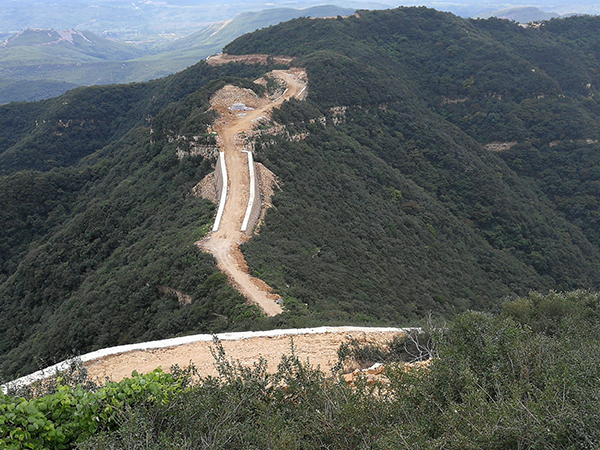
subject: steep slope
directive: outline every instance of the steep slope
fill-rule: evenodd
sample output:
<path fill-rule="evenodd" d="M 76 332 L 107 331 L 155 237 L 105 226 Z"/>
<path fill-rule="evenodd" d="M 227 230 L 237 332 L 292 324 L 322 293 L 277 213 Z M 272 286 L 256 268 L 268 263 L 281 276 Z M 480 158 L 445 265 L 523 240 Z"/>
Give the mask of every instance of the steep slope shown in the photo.
<path fill-rule="evenodd" d="M 172 336 L 179 333 L 210 332 L 248 326 L 260 314 L 258 310 L 245 304 L 245 299 L 226 284 L 227 277 L 219 273 L 212 258 L 193 245 L 210 230 L 215 206 L 191 195 L 192 189 L 211 169 L 211 160 L 195 156 L 179 160 L 174 136 L 201 132 L 208 145 L 211 137 L 203 134 L 214 118 L 207 110 L 209 96 L 226 83 L 253 83 L 225 76 L 231 72 L 255 78 L 265 73 L 266 67 L 227 66 L 214 68 L 202 63 L 189 71 L 157 82 L 132 86 L 77 90 L 57 99 L 31 104 L 13 104 L 1 108 L 3 120 L 3 150 L 12 156 L 1 163 L 5 174 L 0 176 L 3 229 L 0 240 L 1 271 L 0 286 L 0 360 L 3 375 L 22 374 L 70 354 L 109 345 Z M 52 147 L 44 139 L 58 134 L 62 144 Z M 90 139 L 69 148 L 70 137 L 76 140 L 85 135 Z M 108 104 L 116 116 L 109 115 Z"/>
<path fill-rule="evenodd" d="M 252 269 L 280 292 L 326 317 L 417 317 L 429 309 L 440 311 L 489 305 L 495 298 L 534 289 L 598 288 L 598 250 L 585 226 L 555 212 L 557 205 L 543 193 L 537 179 L 519 177 L 498 154 L 481 145 L 517 141 L 514 150 L 530 151 L 556 133 L 566 140 L 597 139 L 599 118 L 594 97 L 574 94 L 556 72 L 550 75 L 537 64 L 543 53 L 551 61 L 552 47 L 572 56 L 577 64 L 569 70 L 592 74 L 597 62 L 592 52 L 580 59 L 572 41 L 558 40 L 550 25 L 540 33 L 503 21 L 468 21 L 421 7 L 381 12 L 359 11 L 358 17 L 329 21 L 295 20 L 235 41 L 224 50 L 231 53 L 293 54 L 308 71 L 310 112 L 297 103 L 276 119 L 311 135 L 300 144 L 270 137 L 257 144 L 257 158 L 282 178 L 282 189 L 259 237 L 246 245 L 245 253 Z M 488 32 L 495 24 L 521 44 L 521 54 Z M 582 18 L 559 23 L 576 35 L 579 23 L 598 19 Z M 526 53 L 530 37 L 547 43 L 547 51 L 534 46 Z M 596 42 L 597 32 L 587 28 L 582 42 Z M 309 122 L 323 116 L 327 127 Z M 296 117 L 304 115 L 304 124 Z"/>
<path fill-rule="evenodd" d="M 191 195 L 192 189 L 212 168 L 216 139 L 210 128 L 216 118 L 208 103 L 213 93 L 230 84 L 262 94 L 265 88 L 252 81 L 280 66 L 202 63 L 164 80 L 131 85 L 78 89 L 54 100 L 0 107 L 0 209 L 5 226 L 0 234 L 0 362 L 6 375 L 35 369 L 36 359 L 62 359 L 74 352 L 184 333 L 322 324 L 412 324 L 429 313 L 446 317 L 468 308 L 493 309 L 502 297 L 538 290 L 582 288 L 598 289 L 600 283 L 596 155 L 598 146 L 598 18 L 552 21 L 537 29 L 525 29 L 504 20 L 470 21 L 424 8 L 402 8 L 333 19 L 298 19 L 244 36 L 228 46 L 228 52 L 295 56 L 293 63 L 308 73 L 307 100 L 286 102 L 246 137 L 257 159 L 276 175 L 280 184 L 259 234 L 241 246 L 252 274 L 271 285 L 284 301 L 284 313 L 267 319 L 229 286 L 212 259 L 193 245 L 210 231 L 216 206 Z M 194 148 L 209 149 L 202 155 L 191 156 Z"/>

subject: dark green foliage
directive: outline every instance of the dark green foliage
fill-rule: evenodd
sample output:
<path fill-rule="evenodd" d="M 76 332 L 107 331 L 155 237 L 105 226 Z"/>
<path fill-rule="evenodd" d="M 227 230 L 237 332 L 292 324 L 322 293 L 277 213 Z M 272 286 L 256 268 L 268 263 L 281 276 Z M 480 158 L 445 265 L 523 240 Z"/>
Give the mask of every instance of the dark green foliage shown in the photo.
<path fill-rule="evenodd" d="M 540 290 L 598 286 L 600 281 L 593 157 L 600 110 L 593 95 L 598 84 L 596 66 L 597 18 L 583 17 L 545 23 L 538 29 L 525 29 L 505 20 L 471 21 L 425 8 L 403 8 L 387 11 L 359 11 L 359 17 L 327 21 L 294 20 L 236 40 L 224 50 L 233 53 L 293 54 L 309 74 L 309 105 L 292 102 L 273 116 L 293 130 L 312 134 L 301 144 L 266 140 L 258 150 L 258 158 L 281 177 L 283 184 L 260 237 L 246 244 L 245 252 L 252 268 L 283 293 L 319 312 L 334 297 L 340 311 L 356 311 L 386 319 L 421 316 L 428 310 L 443 312 L 467 306 L 482 308 L 504 294 L 523 294 L 532 288 Z M 514 149 L 498 155 L 480 146 L 495 141 L 516 141 Z M 343 122 L 334 129 L 331 107 L 346 107 Z M 562 66 L 580 74 L 579 81 L 560 73 Z M 326 116 L 326 129 L 308 122 Z M 554 140 L 561 140 L 557 150 L 546 151 Z M 390 310 L 372 307 L 376 304 L 392 306 Z M 389 198 L 396 189 L 403 197 Z M 587 31 L 579 35 L 579 24 Z M 556 208 L 566 213 L 557 217 Z"/>
<path fill-rule="evenodd" d="M 21 171 L 2 178 L 2 196 L 0 214 L 0 221 L 3 225 L 4 231 L 0 237 L 0 283 L 4 282 L 8 276 L 14 272 L 18 261 L 18 255 L 25 251 L 31 240 L 42 236 L 55 226 L 68 215 L 70 206 L 78 190 L 82 188 L 88 174 L 82 173 L 75 174 L 62 170 L 54 170 L 46 174 L 38 172 Z"/>
<path fill-rule="evenodd" d="M 431 339 L 440 355 L 423 369 L 408 369 L 404 364 L 388 364 L 383 380 L 372 385 L 360 379 L 352 386 L 313 367 L 295 356 L 292 340 L 290 355 L 283 355 L 276 370 L 269 374 L 264 359 L 249 368 L 227 358 L 219 341 L 213 348 L 219 377 L 203 377 L 190 384 L 194 368 L 174 370 L 173 376 L 158 371 L 91 390 L 66 382 L 50 395 L 32 400 L 0 395 L 0 429 L 11 427 L 16 437 L 25 435 L 33 442 L 44 438 L 49 449 L 76 442 L 79 449 L 116 449 L 133 448 L 160 449 L 232 448 L 265 449 L 380 449 L 403 448 L 430 449 L 591 449 L 600 446 L 598 400 L 599 355 L 598 294 L 578 291 L 567 293 L 523 297 L 505 304 L 503 313 L 495 315 L 471 312 L 459 315 L 446 327 L 432 327 Z M 17 440 L 7 435 L 2 442 L 8 449 Z M 380 349 L 383 361 L 395 345 Z"/>
<path fill-rule="evenodd" d="M 425 8 L 401 8 L 330 20 L 298 19 L 236 39 L 226 51 L 293 55 L 309 75 L 308 101 L 289 101 L 273 114 L 290 135 L 264 136 L 256 143 L 256 157 L 282 181 L 260 234 L 242 247 L 252 272 L 270 284 L 284 299 L 287 311 L 278 317 L 256 321 L 257 310 L 246 306 L 207 257 L 192 244 L 209 229 L 214 206 L 189 196 L 190 189 L 211 170 L 211 162 L 195 158 L 177 159 L 178 135 L 211 145 L 215 139 L 205 131 L 214 118 L 206 103 L 213 92 L 228 82 L 262 91 L 251 82 L 273 67 L 236 64 L 212 67 L 203 62 L 181 73 L 148 83 L 74 90 L 55 100 L 0 106 L 0 203 L 5 231 L 0 234 L 0 363 L 8 376 L 34 369 L 36 357 L 46 361 L 98 347 L 199 331 L 312 325 L 326 323 L 413 323 L 429 314 L 448 317 L 470 308 L 492 310 L 503 296 L 517 297 L 533 290 L 599 288 L 600 278 L 596 156 L 600 108 L 595 97 L 598 80 L 598 18 L 583 17 L 545 23 L 542 27 L 526 29 L 505 21 L 471 21 Z M 191 305 L 180 305 L 164 288 L 176 289 L 192 296 Z M 496 141 L 517 143 L 510 149 L 497 154 L 482 146 Z"/>
<path fill-rule="evenodd" d="M 574 141 L 554 142 L 552 146 L 546 145 L 536 148 L 528 147 L 517 147 L 501 154 L 503 159 L 520 175 L 537 180 L 541 189 L 552 201 L 558 211 L 583 231 L 590 242 L 597 246 L 600 242 L 600 225 L 598 221 L 600 216 L 599 200 L 600 173 L 598 169 L 599 146 L 596 140 L 578 140 Z"/>
<path fill-rule="evenodd" d="M 284 182 L 259 236 L 245 244 L 244 253 L 258 276 L 277 288 L 278 292 L 307 304 L 310 310 L 334 319 L 367 321 L 372 317 L 391 322 L 415 321 L 429 310 L 451 314 L 453 309 L 473 305 L 482 308 L 494 301 L 500 292 L 510 294 L 498 277 L 502 276 L 510 289 L 530 289 L 543 282 L 537 274 L 506 252 L 495 250 L 482 238 L 411 180 L 386 164 L 366 147 L 332 130 L 314 130 L 315 134 L 299 145 L 281 140 L 258 151 L 259 156 Z M 390 188 L 399 189 L 403 194 L 401 202 L 391 197 Z"/>
<path fill-rule="evenodd" d="M 1 173 L 5 174 L 24 169 L 48 170 L 55 167 L 72 165 L 82 158 L 124 135 L 135 122 L 141 119 L 141 112 L 136 107 L 144 94 L 142 85 L 133 86 L 101 87 L 74 90 L 56 99 L 46 101 L 44 110 L 36 119 L 35 129 L 26 137 L 13 145 L 0 148 L 0 161 Z"/>
<path fill-rule="evenodd" d="M 7 174 L 0 178 L 2 233 L 0 237 L 0 328 L 0 370 L 4 376 L 11 377 L 78 353 L 108 346 L 168 337 L 183 333 L 216 332 L 237 327 L 248 327 L 259 315 L 257 308 L 245 304 L 245 299 L 227 284 L 227 278 L 218 272 L 211 257 L 193 245 L 209 231 L 215 206 L 190 195 L 192 188 L 212 169 L 210 160 L 194 156 L 178 161 L 172 136 L 203 134 L 214 117 L 206 112 L 210 95 L 228 82 L 250 87 L 249 80 L 228 77 L 208 82 L 220 75 L 218 70 L 201 63 L 193 72 L 200 72 L 197 76 L 181 74 L 156 83 L 75 91 L 56 100 L 28 105 L 43 117 L 60 117 L 64 125 L 70 114 L 80 114 L 98 128 L 97 133 L 89 129 L 73 130 L 76 125 L 63 126 L 66 142 L 78 146 L 78 154 L 63 154 L 42 146 L 48 136 L 33 119 L 33 113 L 19 104 L 6 105 L 6 119 L 22 110 L 22 121 L 13 121 L 16 139 L 6 132 L 9 150 L 2 155 L 23 155 L 26 147 L 42 154 L 39 159 L 28 158 L 27 163 L 41 170 L 51 164 L 52 158 L 65 158 L 57 165 L 69 165 L 45 172 L 24 170 L 4 159 Z M 181 305 L 169 289 L 174 289 L 191 297 L 191 305 Z M 157 107 L 161 112 L 144 127 L 141 117 Z M 238 71 L 253 76 L 266 68 L 246 67 Z M 107 115 L 97 115 L 103 107 L 112 108 L 113 119 L 106 123 Z M 73 101 L 77 106 L 70 109 L 64 104 Z M 123 104 L 114 103 L 121 92 Z M 85 146 L 77 141 L 78 136 L 86 140 Z M 185 99 L 179 103 L 170 103 L 178 97 Z M 136 96 L 137 106 L 128 102 Z M 173 89 L 161 93 L 165 85 Z M 130 109 L 126 116 L 120 108 Z"/>

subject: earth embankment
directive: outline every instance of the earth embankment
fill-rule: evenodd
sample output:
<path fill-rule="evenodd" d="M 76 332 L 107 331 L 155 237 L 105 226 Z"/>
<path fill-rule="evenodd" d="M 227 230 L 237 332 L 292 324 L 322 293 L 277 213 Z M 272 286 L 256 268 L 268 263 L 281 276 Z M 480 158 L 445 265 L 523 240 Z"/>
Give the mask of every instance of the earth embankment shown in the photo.
<path fill-rule="evenodd" d="M 267 284 L 249 275 L 244 257 L 239 248 L 240 243 L 248 239 L 248 232 L 242 229 L 249 202 L 251 186 L 247 153 L 243 153 L 243 141 L 240 137 L 242 133 L 252 130 L 259 118 L 269 116 L 273 108 L 277 107 L 286 100 L 292 98 L 302 98 L 306 89 L 306 74 L 302 69 L 275 70 L 269 74 L 285 86 L 284 92 L 274 100 L 264 97 L 258 97 L 247 90 L 226 86 L 211 99 L 211 105 L 220 115 L 213 128 L 218 134 L 218 139 L 221 155 L 224 159 L 227 175 L 227 192 L 225 198 L 221 197 L 222 204 L 219 209 L 222 213 L 218 227 L 202 241 L 198 243 L 201 248 L 214 256 L 221 271 L 228 275 L 231 283 L 238 290 L 251 302 L 256 304 L 268 315 L 273 316 L 281 313 L 284 309 L 276 302 L 278 298 Z M 243 110 L 231 110 L 234 104 L 243 104 L 248 108 Z"/>

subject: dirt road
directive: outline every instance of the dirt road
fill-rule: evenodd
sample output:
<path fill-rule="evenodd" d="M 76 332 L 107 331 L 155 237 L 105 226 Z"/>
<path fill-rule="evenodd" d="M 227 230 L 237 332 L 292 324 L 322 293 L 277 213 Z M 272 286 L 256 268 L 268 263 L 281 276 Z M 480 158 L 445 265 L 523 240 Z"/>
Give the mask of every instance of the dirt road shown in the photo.
<path fill-rule="evenodd" d="M 242 223 L 248 203 L 250 182 L 247 155 L 241 151 L 241 145 L 236 136 L 243 132 L 252 130 L 259 117 L 268 116 L 273 108 L 278 106 L 284 101 L 293 97 L 301 98 L 306 88 L 303 72 L 296 70 L 279 70 L 271 72 L 272 75 L 286 84 L 286 91 L 276 100 L 259 99 L 257 109 L 241 112 L 232 112 L 222 104 L 214 106 L 221 115 L 213 127 L 219 136 L 220 151 L 224 152 L 229 183 L 226 203 L 218 231 L 212 233 L 205 239 L 198 243 L 203 250 L 211 253 L 216 258 L 219 269 L 228 275 L 233 286 L 252 302 L 258 304 L 267 315 L 273 316 L 282 313 L 282 307 L 276 303 L 277 296 L 273 295 L 268 285 L 248 274 L 243 255 L 239 249 L 239 245 L 249 238 L 241 230 Z M 236 99 L 232 98 L 232 105 Z"/>
<path fill-rule="evenodd" d="M 329 373 L 338 359 L 337 351 L 342 343 L 348 343 L 351 339 L 374 344 L 383 344 L 392 340 L 400 332 L 394 331 L 365 330 L 363 331 L 345 331 L 314 334 L 303 334 L 292 336 L 283 335 L 267 337 L 258 337 L 240 340 L 221 340 L 228 357 L 239 362 L 245 366 L 251 366 L 261 358 L 267 359 L 269 372 L 275 372 L 282 355 L 290 355 L 290 346 L 293 338 L 295 353 L 302 361 L 308 361 L 315 367 L 319 366 L 325 373 Z M 104 380 L 108 377 L 116 382 L 131 376 L 133 369 L 140 373 L 148 373 L 160 366 L 166 371 L 175 364 L 185 368 L 192 362 L 201 376 L 216 376 L 217 372 L 211 352 L 212 342 L 196 342 L 175 347 L 130 351 L 100 358 L 84 363 L 92 380 Z"/>

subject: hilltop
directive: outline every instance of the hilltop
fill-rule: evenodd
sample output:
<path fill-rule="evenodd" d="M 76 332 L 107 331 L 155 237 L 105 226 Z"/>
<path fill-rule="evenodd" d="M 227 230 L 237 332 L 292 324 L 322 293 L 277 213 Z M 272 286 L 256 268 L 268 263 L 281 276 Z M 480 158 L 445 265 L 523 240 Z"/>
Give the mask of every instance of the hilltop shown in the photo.
<path fill-rule="evenodd" d="M 425 316 L 450 317 L 468 309 L 495 310 L 503 298 L 523 295 L 533 290 L 599 289 L 600 233 L 598 229 L 598 114 L 598 17 L 577 17 L 546 22 L 538 28 L 525 28 L 504 20 L 467 20 L 425 8 L 400 8 L 387 11 L 359 11 L 355 16 L 326 19 L 297 19 L 240 37 L 224 48 L 229 55 L 263 54 L 263 64 L 233 63 L 213 66 L 204 61 L 176 75 L 146 83 L 76 89 L 54 100 L 0 106 L 0 215 L 5 226 L 0 235 L 0 361 L 4 376 L 23 374 L 71 354 L 109 346 L 186 334 L 336 324 L 414 325 Z M 268 319 L 233 288 L 210 256 L 195 246 L 212 228 L 217 205 L 194 195 L 194 187 L 214 170 L 215 155 L 197 149 L 215 149 L 213 95 L 228 84 L 266 97 L 280 89 L 278 81 L 253 82 L 273 70 L 288 69 L 288 65 L 305 69 L 308 83 L 306 100 L 289 100 L 240 139 L 277 181 L 271 203 L 258 232 L 240 246 L 252 275 L 271 286 L 284 303 L 284 313 Z"/>

